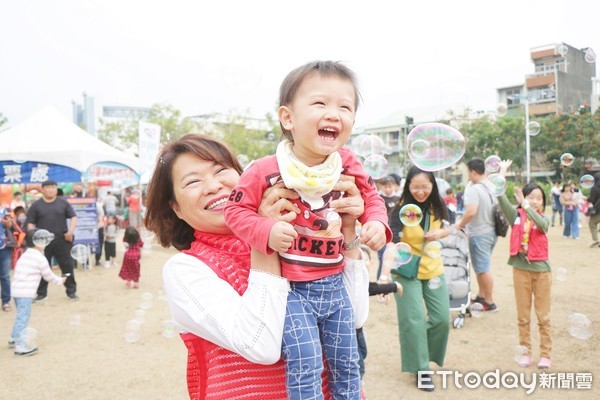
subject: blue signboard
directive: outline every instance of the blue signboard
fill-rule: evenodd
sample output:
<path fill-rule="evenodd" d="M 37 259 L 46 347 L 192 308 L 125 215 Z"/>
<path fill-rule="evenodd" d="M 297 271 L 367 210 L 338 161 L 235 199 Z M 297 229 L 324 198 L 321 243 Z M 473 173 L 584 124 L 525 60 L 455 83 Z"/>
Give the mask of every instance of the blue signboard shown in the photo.
<path fill-rule="evenodd" d="M 82 198 L 66 198 L 73 208 L 77 216 L 77 222 L 74 234 L 74 245 L 79 244 L 89 245 L 92 253 L 95 253 L 99 243 L 98 232 L 98 217 L 95 197 L 86 197 Z"/>
<path fill-rule="evenodd" d="M 0 184 L 24 184 L 41 183 L 49 179 L 55 180 L 57 182 L 81 182 L 81 173 L 75 169 L 60 165 L 48 163 L 32 161 L 28 161 L 20 163 L 13 161 L 0 161 Z"/>

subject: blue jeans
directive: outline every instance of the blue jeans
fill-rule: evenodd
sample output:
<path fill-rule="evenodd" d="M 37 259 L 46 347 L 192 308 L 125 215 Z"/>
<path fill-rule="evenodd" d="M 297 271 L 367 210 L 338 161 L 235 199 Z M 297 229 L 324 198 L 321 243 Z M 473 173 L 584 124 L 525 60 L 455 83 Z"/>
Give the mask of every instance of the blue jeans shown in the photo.
<path fill-rule="evenodd" d="M 474 271 L 478 274 L 489 272 L 491 260 L 491 255 L 497 241 L 497 237 L 494 231 L 480 235 L 474 236 L 469 236 L 468 243 Z"/>
<path fill-rule="evenodd" d="M 572 236 L 574 239 L 579 237 L 579 226 L 578 207 L 574 206 L 567 206 L 564 209 L 564 226 L 563 235 L 567 237 Z M 570 207 L 573 209 L 571 210 L 567 209 Z"/>
<path fill-rule="evenodd" d="M 288 296 L 283 339 L 283 357 L 286 362 L 286 379 L 288 399 L 292 400 L 315 399 L 323 399 L 321 383 L 321 376 L 323 369 L 323 355 L 327 363 L 330 389 L 335 399 L 360 399 L 360 376 L 358 363 L 359 359 L 354 318 L 351 305 L 340 273 L 313 281 L 303 282 L 291 282 L 291 291 Z"/>
<path fill-rule="evenodd" d="M 3 248 L 5 249 L 0 250 L 0 283 L 1 297 L 2 305 L 9 303 L 11 298 L 10 281 L 11 258 L 12 252 L 12 247 L 7 247 Z"/>
<path fill-rule="evenodd" d="M 33 298 L 18 297 L 14 299 L 16 307 L 16 319 L 13 327 L 11 336 L 15 341 L 16 346 L 15 347 L 16 351 L 26 351 L 32 349 L 25 349 L 26 344 L 21 336 L 21 332 L 27 327 L 30 317 Z"/>

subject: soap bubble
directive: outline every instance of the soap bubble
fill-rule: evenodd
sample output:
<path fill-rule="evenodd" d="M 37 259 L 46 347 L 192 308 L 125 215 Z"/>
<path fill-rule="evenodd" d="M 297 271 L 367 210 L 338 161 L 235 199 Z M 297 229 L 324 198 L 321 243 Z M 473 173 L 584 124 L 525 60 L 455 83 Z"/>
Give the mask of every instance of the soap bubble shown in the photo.
<path fill-rule="evenodd" d="M 76 326 L 80 325 L 81 321 L 81 316 L 79 315 L 73 315 L 70 319 L 69 325 Z"/>
<path fill-rule="evenodd" d="M 586 174 L 587 175 L 583 175 L 580 179 L 580 184 L 582 188 L 586 189 L 590 189 L 594 186 L 595 182 L 594 178 L 592 175 Z"/>
<path fill-rule="evenodd" d="M 244 154 L 240 154 L 237 156 L 237 160 L 244 169 L 249 163 L 249 161 L 250 161 L 248 156 Z"/>
<path fill-rule="evenodd" d="M 161 327 L 161 334 L 165 337 L 169 338 L 173 338 L 176 335 L 177 331 L 177 327 L 175 322 L 171 320 L 167 320 L 162 322 Z"/>
<path fill-rule="evenodd" d="M 437 171 L 448 167 L 459 161 L 464 154 L 465 150 L 465 140 L 462 134 L 457 130 L 447 125 L 438 123 L 425 123 L 417 126 L 411 130 L 407 138 L 407 143 L 406 148 L 409 156 L 414 165 L 423 170 L 428 171 Z"/>
<path fill-rule="evenodd" d="M 521 360 L 523 356 L 527 356 L 529 353 L 528 347 L 520 345 L 514 347 L 514 358 L 517 363 L 521 363 Z"/>
<path fill-rule="evenodd" d="M 499 171 L 500 167 L 501 160 L 499 156 L 495 155 L 490 155 L 492 156 L 487 157 L 485 161 L 485 170 L 490 173 L 495 173 Z"/>
<path fill-rule="evenodd" d="M 136 343 L 140 338 L 140 333 L 141 323 L 134 319 L 135 320 L 130 320 L 126 322 L 124 329 L 125 330 L 124 335 L 124 339 L 129 343 Z"/>
<path fill-rule="evenodd" d="M 560 161 L 563 166 L 567 167 L 572 165 L 575 159 L 575 157 L 570 153 L 563 153 L 560 157 Z"/>
<path fill-rule="evenodd" d="M 558 46 L 557 50 L 558 54 L 564 57 L 568 52 L 568 46 L 562 44 Z"/>
<path fill-rule="evenodd" d="M 55 236 L 54 234 L 44 229 L 38 229 L 34 234 L 32 238 L 32 241 L 35 246 L 40 247 L 45 247 L 49 245 L 52 240 L 54 240 Z"/>
<path fill-rule="evenodd" d="M 428 281 L 428 288 L 432 290 L 434 290 L 439 288 L 442 286 L 442 282 L 441 278 L 437 277 L 434 277 Z"/>
<path fill-rule="evenodd" d="M 507 114 L 508 108 L 506 104 L 504 103 L 499 103 L 496 108 L 496 115 L 500 117 L 504 116 Z"/>
<path fill-rule="evenodd" d="M 586 340 L 591 338 L 594 334 L 594 330 L 592 321 L 585 315 L 581 313 L 575 313 L 570 315 L 567 319 L 567 328 L 569 333 L 574 337 L 578 339 Z"/>
<path fill-rule="evenodd" d="M 536 121 L 530 121 L 528 125 L 528 131 L 530 136 L 535 136 L 539 134 L 541 130 L 541 128 L 540 124 Z"/>
<path fill-rule="evenodd" d="M 72 247 L 70 253 L 71 257 L 75 260 L 83 264 L 87 262 L 89 258 L 90 254 L 90 250 L 88 246 L 83 244 L 77 244 Z"/>
<path fill-rule="evenodd" d="M 379 179 L 387 175 L 388 162 L 383 155 L 373 154 L 366 157 L 363 164 L 365 170 L 371 177 L 375 179 Z"/>
<path fill-rule="evenodd" d="M 31 327 L 27 327 L 21 331 L 19 341 L 23 343 L 24 347 L 29 350 L 37 348 L 37 341 L 38 333 L 37 329 Z"/>
<path fill-rule="evenodd" d="M 423 214 L 421 209 L 417 205 L 413 204 L 405 204 L 400 210 L 399 214 L 400 220 L 404 226 L 415 226 L 419 224 L 423 218 Z"/>
<path fill-rule="evenodd" d="M 483 314 L 485 312 L 484 309 L 483 305 L 477 302 L 473 302 L 469 308 L 470 314 L 471 312 L 472 317 L 476 318 L 480 318 Z"/>
<path fill-rule="evenodd" d="M 410 245 L 403 242 L 392 244 L 389 245 L 394 247 L 394 265 L 399 266 L 403 265 L 409 262 L 412 257 Z"/>
<path fill-rule="evenodd" d="M 555 277 L 557 281 L 563 282 L 567 280 L 568 273 L 567 269 L 563 267 L 560 267 L 556 269 Z"/>
<path fill-rule="evenodd" d="M 584 57 L 586 62 L 590 63 L 595 63 L 596 61 L 596 55 L 593 49 L 592 48 L 588 48 L 585 53 Z"/>
<path fill-rule="evenodd" d="M 424 249 L 425 254 L 426 254 L 430 257 L 435 259 L 441 257 L 441 253 L 442 245 L 439 241 L 432 241 L 427 243 Z"/>
<path fill-rule="evenodd" d="M 354 148 L 355 153 L 362 157 L 367 157 L 370 155 L 383 155 L 386 146 L 382 139 L 378 136 L 372 135 L 364 135 L 364 137 L 356 141 L 353 148 Z"/>
<path fill-rule="evenodd" d="M 139 308 L 134 311 L 134 319 L 141 323 L 143 323 L 145 319 L 146 310 Z"/>
<path fill-rule="evenodd" d="M 496 196 L 496 197 L 500 196 L 505 193 L 506 189 L 506 180 L 502 175 L 498 174 L 492 174 L 488 176 L 488 180 L 490 184 L 492 191 L 491 190 L 492 195 Z"/>
<path fill-rule="evenodd" d="M 141 298 L 142 300 L 151 301 L 153 298 L 153 294 L 149 292 L 145 292 L 141 294 Z"/>
<path fill-rule="evenodd" d="M 151 300 L 143 300 L 142 302 L 141 300 L 139 307 L 142 309 L 146 310 L 151 308 L 153 304 Z"/>

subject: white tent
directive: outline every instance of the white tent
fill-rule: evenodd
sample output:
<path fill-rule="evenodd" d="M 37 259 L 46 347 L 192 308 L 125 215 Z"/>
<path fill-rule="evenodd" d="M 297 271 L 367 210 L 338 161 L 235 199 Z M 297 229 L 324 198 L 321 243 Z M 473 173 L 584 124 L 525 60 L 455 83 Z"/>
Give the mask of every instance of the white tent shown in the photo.
<path fill-rule="evenodd" d="M 18 125 L 12 128 L 0 133 L 0 160 L 33 161 L 56 164 L 69 167 L 84 173 L 91 165 L 101 162 L 112 162 L 122 164 L 139 174 L 139 159 L 121 151 L 96 138 L 62 116 L 54 108 L 46 107 Z"/>

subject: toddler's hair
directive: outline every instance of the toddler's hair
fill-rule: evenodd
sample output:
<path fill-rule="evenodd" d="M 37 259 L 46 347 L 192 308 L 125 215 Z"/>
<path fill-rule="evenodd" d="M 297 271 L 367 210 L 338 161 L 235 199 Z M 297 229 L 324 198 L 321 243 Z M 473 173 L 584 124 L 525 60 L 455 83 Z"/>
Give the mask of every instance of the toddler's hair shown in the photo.
<path fill-rule="evenodd" d="M 356 75 L 350 68 L 337 61 L 320 61 L 316 60 L 303 65 L 291 71 L 284 79 L 280 87 L 279 106 L 286 106 L 291 104 L 297 91 L 304 79 L 312 73 L 316 73 L 323 77 L 335 77 L 341 79 L 350 81 L 354 87 L 355 95 L 355 109 L 358 109 L 360 96 Z M 281 129 L 285 138 L 292 140 L 291 132 L 285 129 L 280 122 Z"/>
<path fill-rule="evenodd" d="M 130 226 L 126 228 L 124 235 L 124 241 L 131 245 L 133 245 L 137 244 L 140 240 L 140 235 L 136 228 Z"/>

